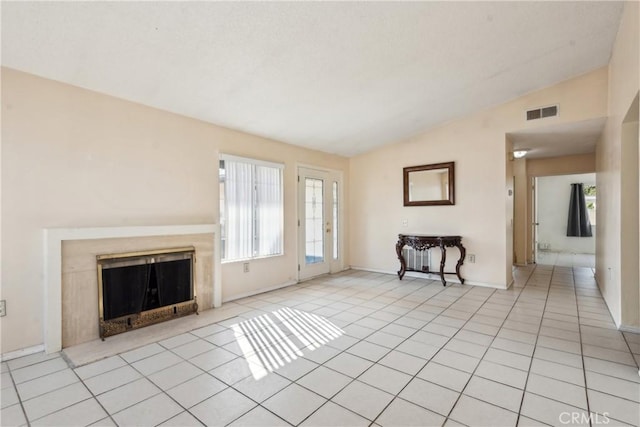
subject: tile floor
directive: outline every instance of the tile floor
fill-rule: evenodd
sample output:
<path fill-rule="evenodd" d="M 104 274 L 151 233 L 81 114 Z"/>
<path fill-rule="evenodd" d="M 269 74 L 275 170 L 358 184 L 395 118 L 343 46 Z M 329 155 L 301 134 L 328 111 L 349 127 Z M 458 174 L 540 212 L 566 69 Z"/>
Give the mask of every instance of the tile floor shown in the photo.
<path fill-rule="evenodd" d="M 246 310 L 239 316 L 73 369 L 60 354 L 38 354 L 3 362 L 0 425 L 193 426 L 197 425 L 272 426 L 445 426 L 615 425 L 640 425 L 640 387 L 640 336 L 617 331 L 596 286 L 591 268 L 540 266 L 516 269 L 516 284 L 508 291 L 452 284 L 444 289 L 438 281 L 406 278 L 399 282 L 395 276 L 353 270 L 237 301 Z"/>
<path fill-rule="evenodd" d="M 573 267 L 588 267 L 595 268 L 595 254 L 583 254 L 563 252 L 544 251 L 540 250 L 537 253 L 537 264 Z"/>

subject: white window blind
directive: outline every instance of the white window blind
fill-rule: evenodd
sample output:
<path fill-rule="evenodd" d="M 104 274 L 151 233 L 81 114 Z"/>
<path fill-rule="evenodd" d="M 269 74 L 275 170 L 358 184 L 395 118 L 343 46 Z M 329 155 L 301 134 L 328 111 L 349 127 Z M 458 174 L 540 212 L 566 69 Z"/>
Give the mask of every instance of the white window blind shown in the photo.
<path fill-rule="evenodd" d="M 222 243 L 221 247 L 223 260 L 228 261 L 283 254 L 283 165 L 252 159 L 223 155 L 220 162 L 220 210 Z"/>

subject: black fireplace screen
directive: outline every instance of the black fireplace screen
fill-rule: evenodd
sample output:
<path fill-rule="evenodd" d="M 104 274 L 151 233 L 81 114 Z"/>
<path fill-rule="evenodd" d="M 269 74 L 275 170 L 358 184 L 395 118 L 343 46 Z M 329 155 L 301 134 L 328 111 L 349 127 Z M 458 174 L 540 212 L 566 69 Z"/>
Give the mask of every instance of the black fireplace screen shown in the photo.
<path fill-rule="evenodd" d="M 103 298 L 104 320 L 109 320 L 115 318 L 182 302 L 192 299 L 191 282 L 191 259 L 178 260 L 103 269 Z"/>
<path fill-rule="evenodd" d="M 192 253 L 188 252 L 181 253 L 157 254 L 105 260 L 100 261 L 101 266 L 102 298 L 102 314 L 105 321 L 187 301 L 193 300 Z"/>

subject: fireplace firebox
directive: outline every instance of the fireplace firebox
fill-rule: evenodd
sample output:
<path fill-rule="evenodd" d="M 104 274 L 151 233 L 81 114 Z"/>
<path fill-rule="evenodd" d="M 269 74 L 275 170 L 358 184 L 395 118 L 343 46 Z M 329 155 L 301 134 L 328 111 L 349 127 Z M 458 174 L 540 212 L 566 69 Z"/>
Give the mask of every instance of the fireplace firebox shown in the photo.
<path fill-rule="evenodd" d="M 101 255 L 97 256 L 99 303 L 99 332 L 102 339 L 106 337 L 174 318 L 196 313 L 198 308 L 194 285 L 195 247 L 181 247 L 146 251 Z"/>

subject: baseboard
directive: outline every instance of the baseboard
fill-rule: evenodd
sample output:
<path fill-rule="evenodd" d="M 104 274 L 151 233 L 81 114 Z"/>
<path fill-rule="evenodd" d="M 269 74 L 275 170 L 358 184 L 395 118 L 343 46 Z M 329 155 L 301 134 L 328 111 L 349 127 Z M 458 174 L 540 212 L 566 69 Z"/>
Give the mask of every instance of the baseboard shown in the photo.
<path fill-rule="evenodd" d="M 405 277 L 419 278 L 440 281 L 441 279 L 439 274 L 429 273 L 423 273 L 409 271 L 405 273 Z M 509 288 L 495 284 L 480 282 L 465 280 L 465 285 L 470 285 L 504 290 Z M 397 276 L 397 272 L 393 271 L 369 268 L 367 267 L 351 266 L 350 268 L 355 270 L 366 271 Z M 446 278 L 447 283 L 461 283 L 455 275 L 447 275 Z"/>
<path fill-rule="evenodd" d="M 440 280 L 440 276 L 438 274 L 428 273 L 423 273 L 412 271 L 407 271 L 403 277 L 419 278 L 433 280 Z M 350 268 L 355 270 L 372 272 L 376 273 L 387 274 L 392 275 L 397 277 L 397 271 L 392 271 L 365 267 L 351 266 Z M 446 277 L 447 282 L 460 283 L 457 277 Z"/>
<path fill-rule="evenodd" d="M 240 299 L 253 296 L 275 290 L 290 286 L 298 283 L 298 281 L 292 280 L 281 284 L 265 288 L 236 295 L 230 298 L 221 300 L 224 303 L 231 302 Z"/>
<path fill-rule="evenodd" d="M 2 362 L 33 354 L 42 352 L 46 349 L 43 343 L 38 345 L 34 346 L 14 351 L 2 354 L 0 358 Z"/>
<path fill-rule="evenodd" d="M 515 279 L 512 278 L 511 280 L 504 289 L 508 289 L 512 287 L 515 282 Z"/>
<path fill-rule="evenodd" d="M 640 334 L 640 327 L 630 326 L 623 325 L 619 325 L 618 328 L 621 332 L 628 332 L 636 334 Z"/>
<path fill-rule="evenodd" d="M 353 266 L 353 265 L 349 267 L 349 268 L 354 270 L 372 272 L 374 273 L 389 274 L 393 275 L 397 277 L 397 272 L 393 271 L 384 270 L 380 269 L 376 269 L 365 267 Z M 405 275 L 409 277 L 414 277 L 413 274 L 415 272 L 407 272 Z M 423 274 L 420 276 L 414 276 L 416 277 L 420 277 L 424 278 L 427 277 Z"/>
<path fill-rule="evenodd" d="M 510 285 L 502 285 L 489 283 L 481 282 L 469 281 L 465 280 L 465 285 L 469 284 L 470 285 L 495 289 L 502 290 L 508 290 L 513 283 L 513 279 L 509 284 Z"/>

